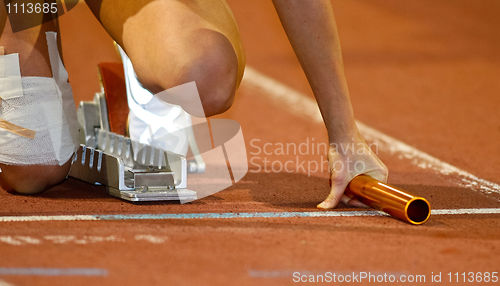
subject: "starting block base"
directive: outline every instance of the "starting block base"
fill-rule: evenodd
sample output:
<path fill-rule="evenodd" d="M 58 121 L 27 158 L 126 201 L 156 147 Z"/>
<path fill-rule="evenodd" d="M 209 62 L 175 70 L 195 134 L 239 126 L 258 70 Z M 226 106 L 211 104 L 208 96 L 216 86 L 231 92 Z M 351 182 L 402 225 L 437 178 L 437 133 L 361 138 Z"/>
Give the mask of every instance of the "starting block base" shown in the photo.
<path fill-rule="evenodd" d="M 196 192 L 190 190 L 184 189 L 171 190 L 161 191 L 121 191 L 117 189 L 112 188 L 108 188 L 108 193 L 113 196 L 124 200 L 136 202 L 149 201 L 164 201 L 168 200 L 175 201 L 193 201 L 197 199 Z"/>

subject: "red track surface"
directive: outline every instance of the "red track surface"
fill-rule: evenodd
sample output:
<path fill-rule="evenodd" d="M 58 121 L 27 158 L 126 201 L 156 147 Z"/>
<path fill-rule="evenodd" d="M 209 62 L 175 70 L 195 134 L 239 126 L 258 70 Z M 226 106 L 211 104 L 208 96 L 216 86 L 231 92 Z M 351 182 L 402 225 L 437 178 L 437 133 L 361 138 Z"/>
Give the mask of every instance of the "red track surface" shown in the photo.
<path fill-rule="evenodd" d="M 426 225 L 414 227 L 386 217 L 319 218 L 229 219 L 68 222 L 0 222 L 0 267 L 97 268 L 107 270 L 106 276 L 10 276 L 0 274 L 0 279 L 15 285 L 84 285 L 94 284 L 127 285 L 263 285 L 292 284 L 292 271 L 322 272 L 327 271 L 343 272 L 362 271 L 417 274 L 427 274 L 428 283 L 431 272 L 500 271 L 500 215 L 455 215 L 451 216 L 433 216 Z M 485 179 L 499 183 L 500 155 L 500 118 L 498 114 L 500 107 L 500 40 L 498 36 L 500 4 L 494 1 L 334 1 L 344 54 L 346 69 L 356 115 L 360 121 L 449 163 Z M 185 205 L 166 203 L 131 204 L 109 197 L 102 188 L 70 180 L 36 197 L 17 196 L 0 191 L 0 216 L 25 215 L 240 212 L 291 211 L 315 211 L 314 207 L 328 192 L 327 173 L 257 173 L 258 164 L 252 164 L 248 175 L 238 184 L 213 196 Z M 241 29 L 249 66 L 309 96 L 310 90 L 270 4 L 266 1 L 230 1 Z M 287 111 L 287 106 L 272 103 L 268 96 L 243 82 L 233 108 L 221 117 L 236 119 L 241 123 L 246 143 L 258 138 L 262 142 L 302 143 L 309 137 L 320 143 L 326 140 L 325 127 Z M 83 4 L 62 18 L 65 59 L 77 100 L 89 100 L 98 89 L 96 67 L 98 62 L 117 60 L 109 40 Z M 434 209 L 499 208 L 498 195 L 487 195 L 454 185 L 446 178 L 381 151 L 380 156 L 390 169 L 390 182 L 427 197 Z M 274 155 L 264 156 L 271 161 L 296 160 L 294 156 Z M 300 156 L 299 160 L 319 162 L 322 158 L 316 155 Z M 37 245 L 27 242 L 22 237 L 39 240 Z M 17 241 L 21 245 L 6 242 L 5 236 Z M 248 152 L 256 151 L 248 144 Z"/>

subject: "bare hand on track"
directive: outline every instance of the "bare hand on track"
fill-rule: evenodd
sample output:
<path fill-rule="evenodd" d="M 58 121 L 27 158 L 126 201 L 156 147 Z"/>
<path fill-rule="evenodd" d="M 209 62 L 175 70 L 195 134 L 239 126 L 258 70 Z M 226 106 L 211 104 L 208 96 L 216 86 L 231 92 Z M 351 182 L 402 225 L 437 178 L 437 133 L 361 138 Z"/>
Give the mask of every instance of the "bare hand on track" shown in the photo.
<path fill-rule="evenodd" d="M 385 182 L 387 181 L 388 172 L 387 168 L 377 156 L 370 148 L 362 138 L 346 143 L 334 143 L 330 144 L 328 155 L 330 174 L 331 190 L 329 195 L 324 201 L 316 206 L 321 209 L 327 209 L 334 208 L 341 201 L 348 205 L 358 207 L 367 207 L 363 203 L 345 196 L 344 192 L 349 182 L 358 175 L 363 174 L 369 175 L 378 180 Z"/>

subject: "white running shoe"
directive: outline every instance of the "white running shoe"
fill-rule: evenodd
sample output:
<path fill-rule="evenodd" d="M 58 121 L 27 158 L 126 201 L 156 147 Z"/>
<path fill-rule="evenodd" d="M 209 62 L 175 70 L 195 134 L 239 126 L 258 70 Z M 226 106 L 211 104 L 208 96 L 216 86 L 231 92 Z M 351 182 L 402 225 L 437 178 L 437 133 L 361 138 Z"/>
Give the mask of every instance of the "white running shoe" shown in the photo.
<path fill-rule="evenodd" d="M 139 81 L 129 58 L 121 47 L 117 44 L 118 49 L 123 63 L 126 85 L 128 106 L 130 110 L 129 115 L 129 135 L 132 140 L 183 155 L 187 154 L 189 144 L 188 135 L 188 129 L 192 126 L 191 117 L 181 106 L 168 103 L 155 97 L 151 92 L 144 88 Z M 175 93 L 175 87 L 170 90 Z"/>

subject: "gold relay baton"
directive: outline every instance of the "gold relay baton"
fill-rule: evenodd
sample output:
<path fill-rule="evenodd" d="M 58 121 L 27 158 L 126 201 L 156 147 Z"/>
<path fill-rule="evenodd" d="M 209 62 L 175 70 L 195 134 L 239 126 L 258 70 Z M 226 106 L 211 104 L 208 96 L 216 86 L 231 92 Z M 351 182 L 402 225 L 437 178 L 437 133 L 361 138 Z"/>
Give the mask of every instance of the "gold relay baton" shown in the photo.
<path fill-rule="evenodd" d="M 431 208 L 429 203 L 425 198 L 421 197 L 415 196 L 401 189 L 382 182 L 366 175 L 357 175 L 349 184 L 344 194 L 350 198 L 354 198 L 371 207 L 385 212 L 394 217 L 412 224 L 417 225 L 425 223 L 430 218 Z"/>

